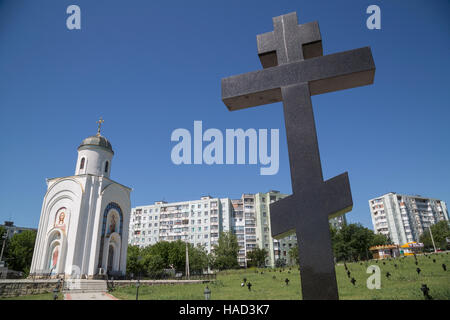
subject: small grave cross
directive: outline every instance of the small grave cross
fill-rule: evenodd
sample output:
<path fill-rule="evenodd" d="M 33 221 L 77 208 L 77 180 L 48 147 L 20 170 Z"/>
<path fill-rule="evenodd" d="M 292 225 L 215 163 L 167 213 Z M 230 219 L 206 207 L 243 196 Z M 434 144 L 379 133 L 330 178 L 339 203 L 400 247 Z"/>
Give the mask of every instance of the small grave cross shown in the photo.
<path fill-rule="evenodd" d="M 425 298 L 425 299 L 430 300 L 434 299 L 429 295 L 429 293 L 430 289 L 428 288 L 426 284 L 422 284 L 421 291 L 422 291 Z"/>

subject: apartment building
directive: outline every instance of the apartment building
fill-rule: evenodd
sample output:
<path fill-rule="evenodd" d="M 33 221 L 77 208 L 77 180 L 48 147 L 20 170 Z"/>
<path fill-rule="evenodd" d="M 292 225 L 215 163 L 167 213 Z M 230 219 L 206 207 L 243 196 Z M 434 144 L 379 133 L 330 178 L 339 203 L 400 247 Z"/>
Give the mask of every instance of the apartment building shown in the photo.
<path fill-rule="evenodd" d="M 140 206 L 132 209 L 129 231 L 129 243 L 143 247 L 154 244 L 159 241 L 173 241 L 180 240 L 191 243 L 196 246 L 202 246 L 210 253 L 213 245 L 217 244 L 220 232 L 229 230 L 230 226 L 229 212 L 230 208 L 229 199 L 212 198 L 211 196 L 205 196 L 198 200 L 170 203 L 163 201 L 156 202 L 152 205 Z"/>
<path fill-rule="evenodd" d="M 19 234 L 23 232 L 28 230 L 37 232 L 37 229 L 35 228 L 21 227 L 15 226 L 13 221 L 5 221 L 3 225 L 1 223 L 0 226 L 1 227 L 5 228 L 8 239 L 11 239 L 15 234 Z"/>
<path fill-rule="evenodd" d="M 180 240 L 189 242 L 196 246 L 203 246 L 209 254 L 213 246 L 217 243 L 220 232 L 230 231 L 236 235 L 239 247 L 238 260 L 241 267 L 246 267 L 248 262 L 247 256 L 249 252 L 256 248 L 264 248 L 269 252 L 266 261 L 266 266 L 273 267 L 278 259 L 284 259 L 287 264 L 295 263 L 289 257 L 289 250 L 297 244 L 297 239 L 295 233 L 280 240 L 272 239 L 270 221 L 270 204 L 289 195 L 273 190 L 266 193 L 244 194 L 239 199 L 203 197 L 199 200 L 170 203 L 159 201 L 152 205 L 136 207 L 132 209 L 129 234 L 129 243 L 143 247 L 154 244 L 159 241 L 173 241 Z M 338 226 L 345 222 L 345 218 L 339 217 L 329 221 Z"/>
<path fill-rule="evenodd" d="M 395 244 L 402 245 L 408 242 L 414 241 L 418 242 L 422 233 L 432 225 L 440 221 L 444 220 L 448 221 L 449 219 L 447 206 L 445 202 L 441 200 L 423 197 L 418 195 L 414 196 L 398 194 L 393 191 L 384 195 L 369 200 L 369 206 L 375 233 L 387 235 Z"/>
<path fill-rule="evenodd" d="M 283 194 L 278 191 L 272 190 L 266 193 L 259 193 L 255 195 L 257 215 L 257 224 L 258 226 L 257 231 L 258 247 L 266 249 L 269 253 L 266 262 L 266 266 L 275 266 L 278 259 L 284 259 L 287 264 L 293 263 L 290 258 L 289 254 L 289 250 L 297 244 L 297 239 L 295 234 L 286 237 L 278 240 L 272 238 L 270 221 L 271 217 L 270 208 L 270 204 L 288 196 L 288 194 Z"/>

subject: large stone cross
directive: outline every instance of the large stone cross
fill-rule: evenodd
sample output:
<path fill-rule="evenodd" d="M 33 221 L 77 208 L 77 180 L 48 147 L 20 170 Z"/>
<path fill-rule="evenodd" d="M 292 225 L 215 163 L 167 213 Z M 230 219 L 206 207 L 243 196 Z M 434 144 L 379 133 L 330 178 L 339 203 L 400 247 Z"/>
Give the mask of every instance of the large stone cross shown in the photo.
<path fill-rule="evenodd" d="M 299 252 L 301 282 L 303 299 L 338 299 L 338 293 L 328 220 L 350 211 L 353 205 L 348 176 L 347 172 L 326 181 L 323 178 L 311 99 L 313 95 L 366 85 L 373 83 L 375 67 L 370 48 L 368 47 L 323 56 L 320 31 L 317 22 L 298 25 L 296 12 L 273 18 L 274 31 L 257 36 L 258 54 L 264 69 L 222 79 L 222 99 L 230 111 L 282 101 L 283 105 L 293 194 L 270 205 L 272 236 L 279 239 L 296 232 Z"/>

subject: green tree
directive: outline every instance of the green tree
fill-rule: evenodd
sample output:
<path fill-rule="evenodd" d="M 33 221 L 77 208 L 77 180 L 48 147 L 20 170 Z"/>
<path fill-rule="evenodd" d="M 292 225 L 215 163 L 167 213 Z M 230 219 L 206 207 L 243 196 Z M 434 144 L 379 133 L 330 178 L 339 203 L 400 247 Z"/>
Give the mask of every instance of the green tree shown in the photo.
<path fill-rule="evenodd" d="M 275 263 L 275 267 L 278 268 L 282 268 L 286 266 L 286 259 L 284 258 L 278 258 Z"/>
<path fill-rule="evenodd" d="M 290 248 L 288 252 L 289 257 L 291 261 L 291 263 L 293 262 L 294 264 L 299 265 L 299 262 L 298 245 L 294 245 L 296 246 Z"/>
<path fill-rule="evenodd" d="M 185 270 L 186 260 L 186 243 L 180 240 L 176 240 L 178 241 L 170 242 L 169 249 L 168 260 L 169 266 L 173 266 L 174 269 L 178 271 L 183 271 Z"/>
<path fill-rule="evenodd" d="M 166 267 L 164 260 L 160 255 L 149 255 L 145 257 L 146 273 L 152 278 L 158 278 L 162 276 Z"/>
<path fill-rule="evenodd" d="M 392 241 L 386 236 L 382 234 L 373 234 L 373 236 L 372 240 L 370 244 L 370 246 L 385 245 L 392 244 Z"/>
<path fill-rule="evenodd" d="M 31 230 L 26 230 L 22 232 L 14 234 L 9 242 L 8 249 L 8 267 L 13 270 L 17 271 L 21 271 L 28 275 L 31 265 L 33 254 L 36 236 L 36 232 Z"/>
<path fill-rule="evenodd" d="M 142 256 L 142 249 L 138 246 L 133 245 L 129 245 L 128 247 L 127 256 L 127 275 L 132 275 L 132 273 L 134 277 L 137 277 L 140 273 L 146 269 L 145 266 L 145 257 Z M 139 257 L 141 257 L 141 260 L 139 260 Z"/>
<path fill-rule="evenodd" d="M 140 248 L 137 246 L 129 246 L 127 265 L 127 273 L 138 275 L 140 271 L 143 276 L 148 275 L 149 277 L 156 278 L 161 277 L 164 273 L 164 269 L 168 269 L 172 267 L 177 271 L 185 272 L 186 254 L 186 243 L 180 240 L 172 242 L 162 241 L 150 246 Z M 191 244 L 188 245 L 190 272 L 193 273 L 201 273 L 203 270 L 208 268 L 208 255 L 203 247 L 195 247 Z M 142 259 L 139 263 L 138 261 L 139 255 Z"/>
<path fill-rule="evenodd" d="M 448 221 L 443 220 L 431 226 L 431 230 L 435 244 L 437 250 L 438 248 L 442 249 L 447 249 L 449 246 L 445 238 L 450 238 L 450 227 Z M 423 243 L 425 248 L 430 249 L 434 249 L 429 229 L 425 229 L 427 230 L 420 236 L 420 242 Z"/>
<path fill-rule="evenodd" d="M 4 226 L 0 226 L 0 239 L 3 240 L 3 234 L 6 234 L 6 228 Z"/>
<path fill-rule="evenodd" d="M 251 251 L 247 253 L 247 259 L 250 259 L 250 266 L 263 267 L 265 266 L 265 261 L 268 254 L 268 252 L 265 248 L 261 249 L 258 246 Z"/>
<path fill-rule="evenodd" d="M 153 245 L 144 248 L 145 255 L 159 255 L 163 260 L 166 269 L 167 268 L 168 268 L 170 263 L 169 262 L 169 254 L 171 246 L 171 243 L 167 241 L 160 241 Z"/>
<path fill-rule="evenodd" d="M 237 259 L 239 250 L 239 247 L 236 235 L 230 232 L 221 232 L 219 237 L 218 244 L 213 247 L 212 262 L 212 267 L 215 269 L 221 270 L 237 268 L 240 266 Z"/>
<path fill-rule="evenodd" d="M 209 261 L 207 252 L 206 252 L 204 247 L 194 247 L 194 246 L 190 244 L 189 247 L 189 265 L 191 273 L 202 273 L 203 271 L 204 270 L 208 268 Z"/>
<path fill-rule="evenodd" d="M 335 258 L 339 261 L 355 261 L 363 259 L 372 258 L 368 248 L 374 245 L 381 244 L 387 244 L 390 242 L 387 238 L 378 235 L 376 236 L 373 231 L 360 225 L 358 222 L 357 224 L 350 224 L 342 226 L 340 229 L 330 228 L 330 234 Z"/>

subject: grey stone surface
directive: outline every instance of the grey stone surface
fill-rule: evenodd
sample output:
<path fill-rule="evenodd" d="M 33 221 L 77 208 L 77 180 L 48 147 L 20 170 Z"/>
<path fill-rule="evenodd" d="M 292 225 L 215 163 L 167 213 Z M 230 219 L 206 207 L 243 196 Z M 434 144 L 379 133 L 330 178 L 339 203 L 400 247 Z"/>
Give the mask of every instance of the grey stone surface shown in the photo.
<path fill-rule="evenodd" d="M 282 101 L 281 88 L 301 83 L 307 83 L 310 90 L 311 95 L 315 95 L 335 91 L 366 85 L 373 83 L 375 69 L 370 48 L 367 47 L 295 62 L 222 79 L 222 99 L 230 111 Z"/>
<path fill-rule="evenodd" d="M 119 300 L 119 299 L 110 294 L 109 294 L 105 292 L 80 292 L 78 293 L 65 293 L 64 296 L 64 300 Z"/>
<path fill-rule="evenodd" d="M 58 286 L 58 280 L 54 279 L 50 280 L 41 280 L 19 279 L 2 279 L 0 282 L 0 297 L 10 297 L 26 295 L 37 294 L 52 292 L 54 288 Z"/>
<path fill-rule="evenodd" d="M 276 238 L 281 238 L 296 231 L 299 250 L 301 280 L 303 299 L 338 299 L 338 294 L 328 220 L 351 210 L 353 205 L 348 175 L 344 173 L 326 181 L 323 178 L 311 99 L 311 95 L 346 89 L 370 84 L 374 81 L 375 67 L 370 48 L 368 47 L 323 56 L 320 30 L 317 22 L 298 25 L 296 12 L 273 18 L 274 31 L 257 36 L 258 54 L 264 69 L 244 74 L 222 79 L 222 99 L 230 111 L 282 101 L 286 128 L 293 194 L 270 205 L 272 234 Z"/>

